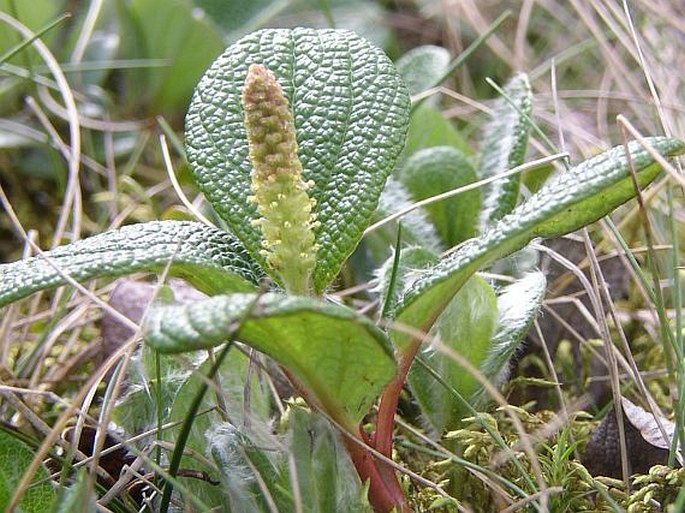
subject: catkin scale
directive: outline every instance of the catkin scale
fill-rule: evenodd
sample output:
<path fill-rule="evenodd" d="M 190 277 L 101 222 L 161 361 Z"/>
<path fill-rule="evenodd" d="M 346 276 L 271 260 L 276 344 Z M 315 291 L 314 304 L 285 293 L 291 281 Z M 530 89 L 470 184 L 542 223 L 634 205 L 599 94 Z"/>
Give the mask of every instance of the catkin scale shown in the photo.
<path fill-rule="evenodd" d="M 292 114 L 282 89 L 275 76 L 262 64 L 253 64 L 249 68 L 242 96 L 250 159 L 252 164 L 251 187 L 253 194 L 250 198 L 256 205 L 260 218 L 253 223 L 261 228 L 263 253 L 269 267 L 277 274 L 288 291 L 295 294 L 309 294 L 311 289 L 311 278 L 316 262 L 317 246 L 313 229 L 316 225 L 313 209 L 316 203 L 307 193 L 313 183 L 302 178 L 303 167 L 297 155 L 298 149 Z"/>

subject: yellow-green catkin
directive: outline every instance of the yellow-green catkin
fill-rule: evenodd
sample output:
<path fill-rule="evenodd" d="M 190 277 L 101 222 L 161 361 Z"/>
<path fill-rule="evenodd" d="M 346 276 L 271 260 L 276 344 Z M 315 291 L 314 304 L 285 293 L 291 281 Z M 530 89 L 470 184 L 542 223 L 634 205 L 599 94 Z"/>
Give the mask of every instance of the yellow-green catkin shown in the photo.
<path fill-rule="evenodd" d="M 301 163 L 297 155 L 297 146 L 293 117 L 287 100 L 275 76 L 264 65 L 254 64 L 249 68 L 242 96 L 242 100 L 249 146 L 249 154 L 252 165 L 251 186 L 254 195 L 250 199 L 254 202 L 261 217 L 253 222 L 262 230 L 262 251 L 268 264 L 280 277 L 287 291 L 294 294 L 307 295 L 311 293 L 311 281 L 316 259 L 317 246 L 313 230 L 316 223 L 313 211 L 315 200 L 309 197 L 307 192 L 314 184 L 303 180 Z"/>

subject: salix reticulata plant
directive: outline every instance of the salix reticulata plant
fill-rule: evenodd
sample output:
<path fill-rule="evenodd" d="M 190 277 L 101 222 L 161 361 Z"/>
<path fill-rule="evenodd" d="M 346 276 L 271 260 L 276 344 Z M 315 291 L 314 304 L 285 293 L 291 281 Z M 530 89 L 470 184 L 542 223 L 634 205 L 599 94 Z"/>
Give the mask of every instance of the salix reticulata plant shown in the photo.
<path fill-rule="evenodd" d="M 369 498 L 377 511 L 411 510 L 393 469 L 364 449 L 365 444 L 391 458 L 393 419 L 400 391 L 425 335 L 450 315 L 450 304 L 478 270 L 540 238 L 560 236 L 599 219 L 635 195 L 632 168 L 639 187 L 647 186 L 661 171 L 651 154 L 637 142 L 614 148 L 563 173 L 515 209 L 508 188 L 506 212 L 491 208 L 481 220 L 488 228 L 448 256 L 427 267 L 405 290 L 395 291 L 384 329 L 349 307 L 327 302 L 323 297 L 370 222 L 381 193 L 403 147 L 410 113 L 410 97 L 393 64 L 381 51 L 349 31 L 301 29 L 264 30 L 248 35 L 227 49 L 209 69 L 197 87 L 186 121 L 187 156 L 197 183 L 230 232 L 191 222 L 153 222 L 130 226 L 65 246 L 40 256 L 0 267 L 0 306 L 16 301 L 38 290 L 65 284 L 64 274 L 80 281 L 141 271 L 158 271 L 169 264 L 170 273 L 185 279 L 212 297 L 189 305 L 156 307 L 143 326 L 148 345 L 162 353 L 193 351 L 223 344 L 229 336 L 270 356 L 282 366 L 305 399 L 346 431 L 345 444 L 362 480 L 369 482 Z M 685 147 L 679 140 L 649 137 L 650 148 L 666 157 L 682 153 Z M 375 431 L 364 430 L 359 425 L 380 397 Z M 267 275 L 274 284 L 268 292 L 259 291 L 260 281 Z"/>

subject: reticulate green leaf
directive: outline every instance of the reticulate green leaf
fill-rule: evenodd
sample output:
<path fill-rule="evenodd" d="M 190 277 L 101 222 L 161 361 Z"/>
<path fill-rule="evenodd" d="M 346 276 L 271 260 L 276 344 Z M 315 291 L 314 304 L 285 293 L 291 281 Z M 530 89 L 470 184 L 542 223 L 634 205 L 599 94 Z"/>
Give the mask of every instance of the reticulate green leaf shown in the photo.
<path fill-rule="evenodd" d="M 287 296 L 269 293 L 258 297 L 254 294 L 235 294 L 215 297 L 189 305 L 161 307 L 153 310 L 148 317 L 145 330 L 148 343 L 161 352 L 180 352 L 212 347 L 223 342 L 232 325 L 245 319 L 238 333 L 239 340 L 270 356 L 286 368 L 295 379 L 311 392 L 328 413 L 349 427 L 359 422 L 385 385 L 395 374 L 395 364 L 389 343 L 384 333 L 365 317 L 346 307 L 323 302 L 313 298 Z"/>
<path fill-rule="evenodd" d="M 297 28 L 292 30 L 270 29 L 252 33 L 231 46 L 215 61 L 198 85 L 186 119 L 186 136 L 188 158 L 199 185 L 216 210 L 256 260 L 263 262 L 260 228 L 251 222 L 258 218 L 255 206 L 249 200 L 251 167 L 240 99 L 248 67 L 254 63 L 261 63 L 276 75 L 292 107 L 305 179 L 315 181 L 310 194 L 317 202 L 315 210 L 320 225 L 314 230 L 319 247 L 313 281 L 316 292 L 322 292 L 337 274 L 342 264 L 357 244 L 378 202 L 378 198 L 404 144 L 409 110 L 409 97 L 403 83 L 389 59 L 380 50 L 350 31 Z"/>
<path fill-rule="evenodd" d="M 399 172 L 399 179 L 411 194 L 414 201 L 419 201 L 463 186 L 476 181 L 475 171 L 467 159 L 459 150 L 445 145 L 421 150 L 409 158 Z M 425 207 L 445 245 L 451 247 L 475 235 L 477 231 L 478 214 L 480 210 L 480 191 L 475 189 L 432 204 Z"/>
<path fill-rule="evenodd" d="M 480 367 L 481 372 L 491 382 L 499 386 L 506 378 L 509 361 L 517 350 L 537 315 L 545 295 L 546 287 L 545 275 L 541 272 L 537 271 L 528 274 L 516 282 L 504 288 L 497 298 L 497 322 L 494 335 L 491 340 L 489 349 Z M 473 396 L 470 401 L 477 409 L 483 406 L 489 399 L 482 386 Z"/>
<path fill-rule="evenodd" d="M 170 274 L 184 279 L 208 294 L 231 291 L 248 291 L 254 289 L 262 275 L 261 269 L 249 256 L 240 242 L 227 232 L 211 228 L 197 222 L 155 221 L 125 227 L 71 243 L 45 253 L 46 258 L 38 256 L 8 264 L 0 265 L 0 307 L 23 298 L 38 291 L 65 285 L 64 273 L 79 282 L 100 277 L 115 277 L 140 272 L 162 271 L 171 260 Z"/>
<path fill-rule="evenodd" d="M 480 237 L 466 242 L 456 251 L 444 259 L 414 284 L 404 297 L 397 309 L 397 319 L 400 323 L 427 332 L 450 301 L 471 275 L 484 266 L 523 247 L 535 238 L 557 237 L 576 230 L 599 219 L 636 195 L 624 146 L 617 146 L 557 176 L 512 212 L 501 219 L 488 231 Z M 641 188 L 651 182 L 660 173 L 660 167 L 649 153 L 635 140 L 628 144 L 631 162 Z M 685 142 L 670 138 L 654 137 L 646 140 L 654 149 L 665 157 L 674 156 L 685 152 Z M 413 338 L 396 330 L 392 337 L 400 348 L 404 348 Z"/>
<path fill-rule="evenodd" d="M 27 468 L 33 460 L 34 450 L 25 442 L 7 431 L 0 429 L 0 509 L 5 511 L 9 504 Z M 50 510 L 56 494 L 54 489 L 48 481 L 48 473 L 42 466 L 34 477 L 34 481 L 43 480 L 42 484 L 36 484 L 28 488 L 20 501 L 18 511 L 29 513 L 42 513 Z"/>
<path fill-rule="evenodd" d="M 437 335 L 442 343 L 465 358 L 477 369 L 483 361 L 489 349 L 497 318 L 497 301 L 492 287 L 484 280 L 477 276 L 472 276 L 457 293 L 442 313 L 431 330 L 431 335 Z M 413 365 L 408 380 L 422 411 L 436 431 L 452 430 L 457 428 L 462 418 L 468 413 L 457 398 L 420 365 Z M 437 372 L 451 388 L 457 391 L 465 400 L 478 389 L 478 382 L 471 374 L 448 356 L 427 347 L 422 352 L 425 362 Z"/>
<path fill-rule="evenodd" d="M 425 45 L 413 49 L 403 55 L 396 63 L 397 69 L 400 74 L 406 83 L 409 90 L 410 94 L 415 95 L 436 86 L 447 72 L 450 61 L 450 55 L 448 51 L 441 47 L 430 45 Z"/>
<path fill-rule="evenodd" d="M 485 125 L 481 150 L 481 156 L 477 175 L 482 179 L 497 175 L 522 164 L 525 156 L 530 128 L 530 118 L 532 110 L 532 95 L 527 75 L 522 72 L 513 77 L 504 89 L 505 98 L 499 98 L 495 103 L 491 120 Z M 481 227 L 483 231 L 514 208 L 518 200 L 520 181 L 520 174 L 515 174 L 488 184 L 483 189 L 483 210 L 481 216 Z"/>

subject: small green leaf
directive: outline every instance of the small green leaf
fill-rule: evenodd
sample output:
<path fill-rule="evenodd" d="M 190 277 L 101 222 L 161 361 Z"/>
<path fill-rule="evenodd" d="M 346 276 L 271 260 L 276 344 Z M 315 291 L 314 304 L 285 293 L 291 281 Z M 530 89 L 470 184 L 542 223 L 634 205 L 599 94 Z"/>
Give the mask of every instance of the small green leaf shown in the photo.
<path fill-rule="evenodd" d="M 276 13 L 284 6 L 284 2 L 280 2 L 273 0 L 253 0 L 248 2 L 217 0 L 192 0 L 193 5 L 199 8 L 219 26 L 227 34 L 238 31 L 245 31 L 245 27 L 259 23 L 263 17 L 272 13 Z M 279 10 L 278 6 L 279 2 L 281 6 Z"/>
<path fill-rule="evenodd" d="M 231 511 L 267 512 L 271 511 L 265 498 L 265 488 L 279 512 L 295 511 L 294 497 L 297 486 L 305 511 L 309 513 L 328 513 L 333 511 L 356 512 L 371 512 L 359 479 L 335 428 L 321 416 L 294 404 L 287 409 L 286 416 L 288 429 L 284 441 L 272 436 L 255 437 L 254 431 L 248 433 L 224 422 L 206 433 L 209 450 L 220 471 L 223 489 Z M 292 472 L 288 465 L 289 458 L 295 464 L 296 472 Z M 257 474 L 263 480 L 261 485 L 257 479 Z"/>
<path fill-rule="evenodd" d="M 537 237 L 557 237 L 576 230 L 599 219 L 634 196 L 635 192 L 624 147 L 617 146 L 563 173 L 548 183 L 523 204 L 501 219 L 481 237 L 466 242 L 456 251 L 444 259 L 422 278 L 407 292 L 397 310 L 397 319 L 400 323 L 427 332 L 468 278 L 481 268 L 521 248 Z M 660 167 L 649 153 L 637 142 L 629 143 L 630 160 L 637 174 L 640 186 L 644 187 L 658 175 Z M 654 149 L 665 157 L 675 156 L 685 152 L 685 143 L 675 139 L 655 137 L 646 140 Z M 395 331 L 392 336 L 396 344 L 404 350 L 414 338 L 408 335 Z"/>
<path fill-rule="evenodd" d="M 222 423 L 206 433 L 210 453 L 220 471 L 223 491 L 230 507 L 229 511 L 262 512 L 270 511 L 265 496 L 265 490 L 261 489 L 257 478 L 260 478 L 277 507 L 278 511 L 294 511 L 293 501 L 288 489 L 288 473 L 283 474 L 269 458 L 281 457 L 277 441 L 270 447 L 255 443 L 249 436 L 230 424 Z"/>
<path fill-rule="evenodd" d="M 399 179 L 411 194 L 414 201 L 419 201 L 463 186 L 476 181 L 475 171 L 467 159 L 459 150 L 446 146 L 439 146 L 420 151 L 411 156 L 400 170 Z M 446 246 L 451 247 L 462 241 L 475 235 L 477 230 L 477 217 L 480 210 L 480 191 L 475 189 L 430 205 L 425 207 Z"/>
<path fill-rule="evenodd" d="M 328 513 L 338 511 L 345 512 L 368 513 L 372 511 L 347 452 L 340 439 L 340 435 L 330 423 L 321 416 L 294 405 L 288 412 L 288 424 L 287 447 L 296 464 L 298 485 L 306 510 L 311 513 Z M 280 511 L 293 511 L 284 508 Z"/>
<path fill-rule="evenodd" d="M 0 428 L 0 510 L 5 511 L 34 455 L 34 450 L 26 443 L 10 432 Z M 44 481 L 49 477 L 47 472 L 42 466 L 34 477 L 34 481 L 45 480 L 40 484 L 34 484 L 26 490 L 19 504 L 19 511 L 29 513 L 42 513 L 50 510 L 55 497 L 55 491 L 48 481 Z"/>
<path fill-rule="evenodd" d="M 464 357 L 477 368 L 482 362 L 488 352 L 497 317 L 497 301 L 492 287 L 480 277 L 472 276 L 454 297 L 433 326 L 431 334 L 439 336 L 442 343 Z M 452 393 L 439 383 L 422 366 L 414 365 L 409 375 L 409 382 L 422 411 L 426 416 L 435 430 L 439 432 L 456 429 L 462 419 L 467 413 Z M 465 399 L 477 390 L 478 386 L 476 379 L 458 364 L 447 356 L 428 347 L 423 350 L 424 360 L 455 390 Z"/>
<path fill-rule="evenodd" d="M 162 423 L 182 423 L 201 383 L 205 381 L 212 363 L 205 351 L 194 353 L 181 360 L 174 355 L 161 355 L 147 345 L 143 345 L 133 356 L 132 364 L 127 376 L 128 386 L 126 396 L 113 408 L 113 421 L 131 435 L 156 428 L 158 408 L 162 410 Z M 217 372 L 217 381 L 221 383 L 225 412 L 237 422 L 255 424 L 270 421 L 270 393 L 261 386 L 259 373 L 251 373 L 247 370 L 251 364 L 248 356 L 239 351 L 234 351 L 223 363 Z M 186 445 L 203 453 L 205 445 L 205 432 L 213 425 L 221 421 L 221 416 L 214 410 L 196 418 L 193 427 L 193 434 Z M 201 407 L 203 411 L 213 408 L 216 404 L 216 395 L 207 394 Z M 157 391 L 156 368 L 159 362 L 162 377 L 161 390 Z M 173 440 L 174 430 L 164 434 L 166 440 Z M 196 481 L 190 481 L 188 487 L 193 490 Z M 202 497 L 202 501 L 211 502 L 209 497 Z M 246 378 L 252 374 L 252 380 L 248 383 Z M 248 409 L 244 403 L 245 399 L 250 404 Z M 246 385 L 250 393 L 246 398 Z"/>
<path fill-rule="evenodd" d="M 232 324 L 249 314 L 238 334 L 239 340 L 270 356 L 285 367 L 306 389 L 311 391 L 327 412 L 350 428 L 358 423 L 395 372 L 395 364 L 389 343 L 385 335 L 367 318 L 346 307 L 325 303 L 314 298 L 292 297 L 270 293 L 259 296 L 253 294 L 236 294 L 214 297 L 204 301 L 180 307 L 172 306 L 155 309 L 150 314 L 146 324 L 147 342 L 161 352 L 180 352 L 212 347 L 223 342 Z"/>
<path fill-rule="evenodd" d="M 127 36 L 117 38 L 119 59 L 161 60 L 164 65 L 143 69 L 128 69 L 117 78 L 121 82 L 120 99 L 132 110 L 140 110 L 141 105 L 150 105 L 150 112 L 157 114 L 163 113 L 173 117 L 186 108 L 194 87 L 202 73 L 224 47 L 220 30 L 205 16 L 197 16 L 188 0 L 131 0 L 113 2 L 118 14 L 117 19 L 106 23 L 119 24 L 120 33 Z"/>
<path fill-rule="evenodd" d="M 395 269 L 395 256 L 391 256 L 378 270 L 377 275 L 378 284 L 376 287 L 388 318 L 392 318 L 396 306 L 406 291 L 424 271 L 437 263 L 438 257 L 434 252 L 422 246 L 414 246 L 401 249 L 397 269 Z M 390 284 L 394 272 L 394 279 L 392 290 Z"/>
<path fill-rule="evenodd" d="M 430 45 L 415 48 L 404 54 L 396 63 L 397 69 L 407 85 L 410 94 L 415 95 L 425 91 L 433 87 L 440 82 L 447 72 L 450 61 L 450 55 L 448 51 L 441 47 Z"/>
<path fill-rule="evenodd" d="M 202 291 L 212 294 L 229 291 L 246 291 L 254 289 L 262 275 L 261 268 L 253 262 L 240 243 L 228 233 L 195 222 L 155 221 L 125 227 L 88 238 L 48 251 L 46 255 L 59 271 L 41 256 L 6 264 L 0 266 L 0 307 L 23 298 L 38 291 L 66 285 L 63 273 L 80 282 L 100 277 L 113 277 L 127 275 L 136 272 L 159 272 L 172 260 L 170 273 L 186 280 Z"/>
<path fill-rule="evenodd" d="M 503 90 L 507 98 L 499 98 L 494 105 L 492 118 L 485 126 L 481 148 L 481 157 L 477 175 L 482 179 L 497 175 L 522 164 L 525 156 L 530 128 L 530 118 L 532 111 L 532 95 L 527 75 L 522 72 L 513 77 Z M 484 187 L 483 194 L 483 211 L 481 217 L 481 227 L 483 231 L 514 208 L 518 200 L 520 181 L 520 175 L 516 174 L 498 180 Z"/>
<path fill-rule="evenodd" d="M 287 18 L 298 20 L 297 23 L 315 28 L 326 28 L 334 26 L 340 29 L 350 30 L 380 48 L 394 48 L 397 43 L 394 29 L 387 22 L 388 11 L 387 6 L 377 2 L 371 2 L 367 0 L 303 0 L 279 0 L 289 6 L 282 12 L 283 19 Z"/>
<path fill-rule="evenodd" d="M 546 280 L 544 274 L 538 271 L 527 274 L 521 279 L 503 289 L 497 298 L 497 305 L 498 315 L 496 328 L 488 352 L 480 367 L 481 372 L 494 384 L 499 385 L 507 378 L 506 374 L 509 361 L 519 347 L 536 317 L 545 295 L 546 287 Z M 477 408 L 482 408 L 489 399 L 482 387 L 469 401 Z"/>
<path fill-rule="evenodd" d="M 221 390 L 215 389 L 210 393 L 205 393 L 199 410 L 202 414 L 194 416 L 185 444 L 185 452 L 181 459 L 180 468 L 190 468 L 203 471 L 215 477 L 216 467 L 206 460 L 196 458 L 192 454 L 206 454 L 211 446 L 211 438 L 214 427 L 223 423 L 227 417 L 240 426 L 251 426 L 255 432 L 268 432 L 270 419 L 270 394 L 263 382 L 259 372 L 249 372 L 249 368 L 254 365 L 249 356 L 234 348 L 218 369 L 215 382 L 221 386 Z M 162 422 L 179 424 L 175 427 L 164 431 L 163 439 L 175 447 L 182 433 L 181 425 L 188 415 L 198 394 L 206 383 L 214 360 L 207 358 L 204 351 L 185 356 L 182 362 L 174 355 L 159 354 L 146 345 L 143 351 L 143 359 L 152 352 L 160 358 L 163 366 L 163 386 Z M 137 391 L 126 404 L 129 408 L 119 408 L 120 417 L 127 417 L 129 433 L 139 433 L 155 426 L 142 427 L 138 419 L 147 415 L 154 417 L 157 405 L 155 389 L 150 390 L 150 383 L 146 382 L 141 390 Z M 186 501 L 197 499 L 211 508 L 220 508 L 225 500 L 225 492 L 221 487 L 204 480 L 191 479 L 184 482 L 185 491 L 177 490 L 173 493 L 181 493 Z M 205 356 L 204 361 L 190 372 L 180 373 L 187 369 L 187 356 L 195 359 Z M 167 368 L 171 373 L 172 384 Z M 134 430 L 136 424 L 141 427 Z M 242 511 L 254 511 L 248 508 Z"/>
<path fill-rule="evenodd" d="M 376 206 L 387 177 L 392 170 L 404 143 L 409 110 L 409 96 L 393 65 L 380 50 L 350 31 L 297 28 L 292 30 L 268 29 L 250 34 L 227 49 L 211 66 L 197 88 L 186 119 L 187 150 L 189 161 L 200 187 L 214 207 L 256 260 L 263 262 L 260 229 L 251 223 L 259 217 L 254 205 L 249 200 L 251 167 L 240 99 L 248 68 L 252 64 L 261 63 L 274 73 L 281 84 L 293 112 L 304 179 L 315 183 L 309 195 L 317 201 L 315 211 L 320 226 L 314 231 L 319 247 L 314 275 L 314 288 L 317 293 L 323 291 L 335 277 L 345 260 L 355 248 Z"/>
<path fill-rule="evenodd" d="M 419 209 L 411 212 L 402 218 L 402 243 L 422 246 L 434 252 L 440 252 L 442 248 L 438 235 L 426 212 Z M 388 181 L 379 201 L 379 205 L 372 218 L 372 222 L 377 222 L 395 213 L 411 206 L 413 202 L 407 190 L 396 180 L 392 178 Z M 370 233 L 364 238 L 363 244 L 371 251 L 375 264 L 374 268 L 384 262 L 397 239 L 397 223 L 389 223 Z"/>
<path fill-rule="evenodd" d="M 470 151 L 467 143 L 462 135 L 456 129 L 450 121 L 446 119 L 440 111 L 428 103 L 424 103 L 415 109 L 411 114 L 404 155 L 410 156 L 422 149 L 438 146 L 448 145 L 456 148 L 463 152 Z"/>

